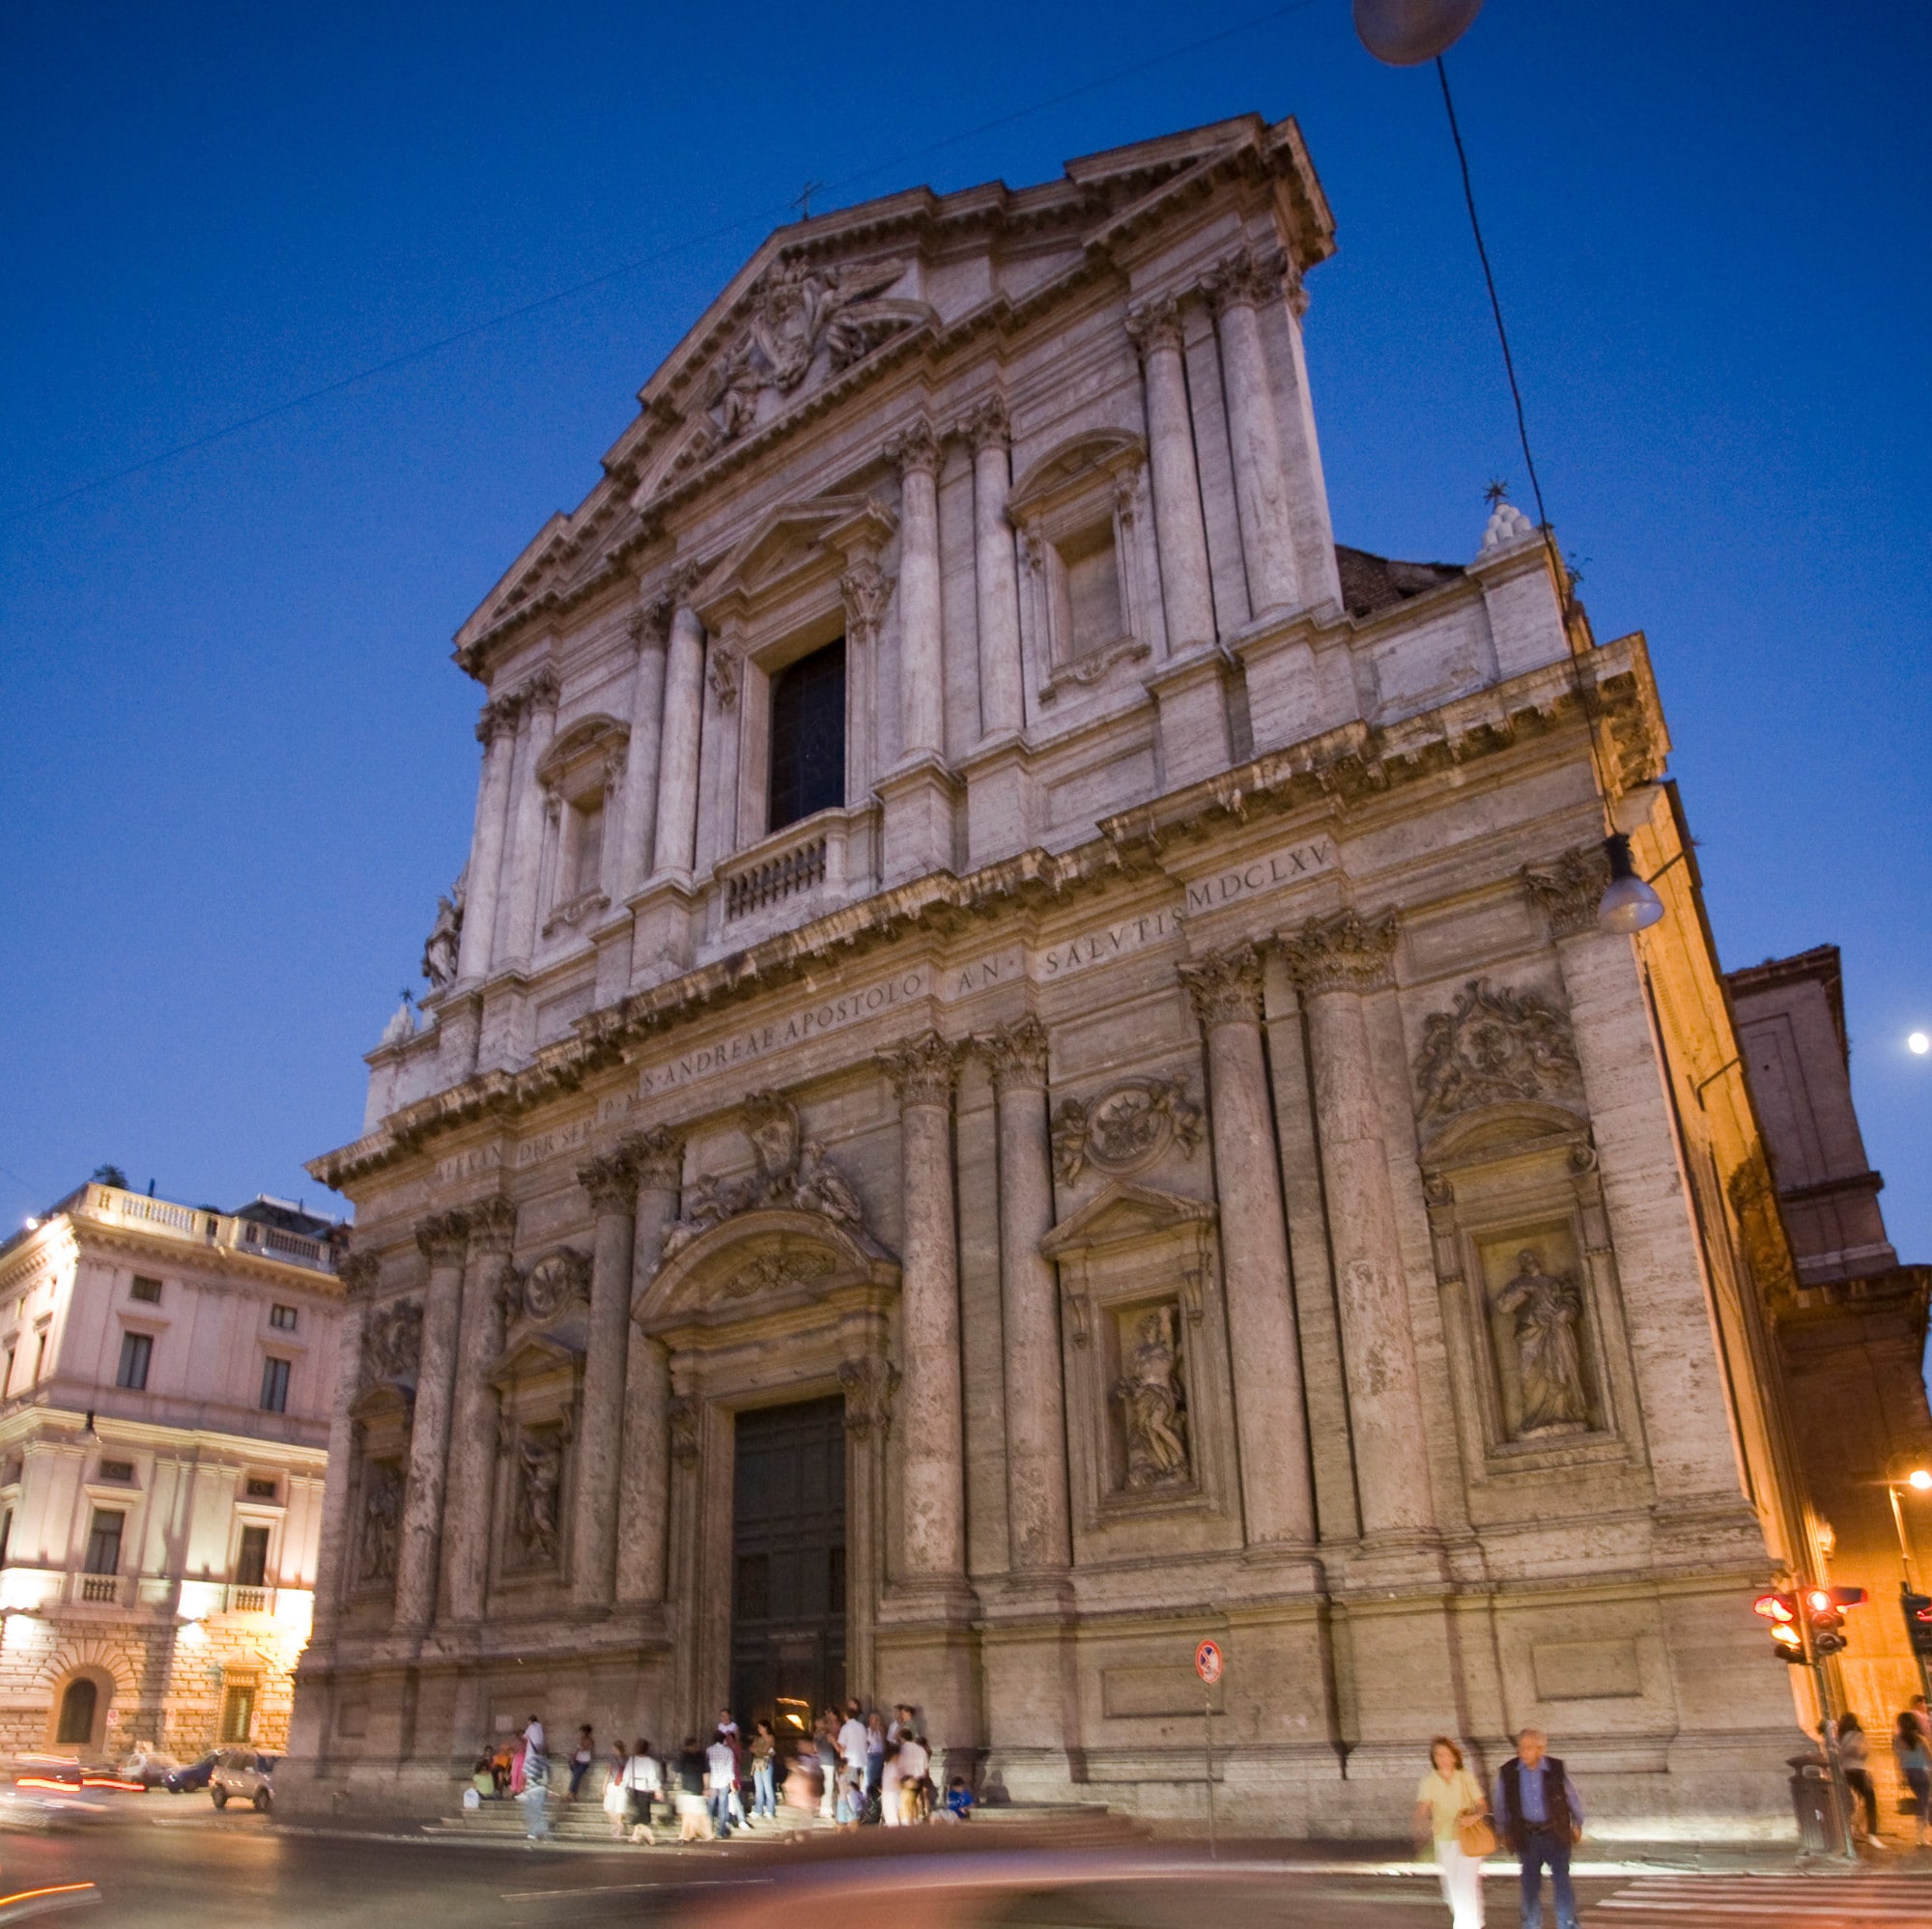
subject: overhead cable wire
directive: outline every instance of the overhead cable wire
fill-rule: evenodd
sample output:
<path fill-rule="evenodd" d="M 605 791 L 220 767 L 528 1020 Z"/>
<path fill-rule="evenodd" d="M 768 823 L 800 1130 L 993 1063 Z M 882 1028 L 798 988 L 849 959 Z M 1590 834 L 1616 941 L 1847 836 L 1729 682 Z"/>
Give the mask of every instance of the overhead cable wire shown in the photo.
<path fill-rule="evenodd" d="M 636 272 L 756 225 L 777 225 L 799 204 L 796 197 L 789 203 L 750 213 L 686 238 L 373 363 L 36 502 L 0 514 L 0 522 L 14 523 L 32 519 L 117 482 L 150 470 L 382 376 L 421 361 L 503 326 L 575 298 Z M 829 184 L 815 184 L 811 192 L 836 194 L 876 175 L 900 168 L 1099 91 L 1228 40 L 1269 25 L 1311 7 L 1316 0 L 1291 0 L 1288 4 L 1193 40 L 951 135 L 872 163 Z"/>

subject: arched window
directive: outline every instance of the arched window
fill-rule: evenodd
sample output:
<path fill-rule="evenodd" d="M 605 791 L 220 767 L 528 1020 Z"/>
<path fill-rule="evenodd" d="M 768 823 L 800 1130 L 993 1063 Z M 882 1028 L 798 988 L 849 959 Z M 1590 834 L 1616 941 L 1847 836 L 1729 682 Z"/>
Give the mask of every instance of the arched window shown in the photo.
<path fill-rule="evenodd" d="M 61 1703 L 56 1740 L 59 1745 L 87 1745 L 92 1741 L 98 1703 L 98 1688 L 93 1681 L 83 1677 L 73 1680 L 66 1688 Z"/>

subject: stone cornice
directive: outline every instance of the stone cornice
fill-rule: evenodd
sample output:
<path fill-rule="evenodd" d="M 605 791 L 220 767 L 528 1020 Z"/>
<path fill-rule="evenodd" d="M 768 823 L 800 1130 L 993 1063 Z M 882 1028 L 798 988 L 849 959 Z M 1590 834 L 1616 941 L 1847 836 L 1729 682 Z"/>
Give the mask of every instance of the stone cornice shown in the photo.
<path fill-rule="evenodd" d="M 398 1163 L 448 1132 L 492 1117 L 505 1123 L 620 1064 L 629 1049 L 708 1013 L 785 985 L 836 959 L 842 964 L 919 931 L 949 936 L 1016 909 L 1051 907 L 1164 870 L 1165 862 L 1225 833 L 1230 824 L 1370 806 L 1406 787 L 1590 723 L 1625 785 L 1656 778 L 1668 749 L 1643 639 L 1634 634 L 1388 726 L 1350 723 L 1099 821 L 1099 837 L 1059 854 L 1034 848 L 967 875 L 932 874 L 882 892 L 588 1014 L 518 1071 L 491 1070 L 400 1109 L 368 1135 L 308 1162 L 310 1175 L 334 1189 Z"/>

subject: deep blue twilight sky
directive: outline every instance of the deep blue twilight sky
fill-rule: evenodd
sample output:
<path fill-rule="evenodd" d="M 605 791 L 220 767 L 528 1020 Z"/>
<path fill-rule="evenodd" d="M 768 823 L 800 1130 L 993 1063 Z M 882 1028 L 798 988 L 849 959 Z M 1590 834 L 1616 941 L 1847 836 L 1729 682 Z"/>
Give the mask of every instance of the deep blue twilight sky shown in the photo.
<path fill-rule="evenodd" d="M 467 856 L 478 693 L 447 661 L 449 636 L 552 509 L 578 502 L 653 367 L 808 179 L 833 206 L 915 183 L 1037 182 L 1070 156 L 1248 110 L 1298 116 L 1338 217 L 1339 255 L 1311 277 L 1310 355 L 1339 538 L 1405 557 L 1469 557 L 1492 474 L 1527 493 L 1433 72 L 1381 70 L 1353 43 L 1345 1 L 1035 0 L 1026 8 L 345 5 L 322 11 L 19 1 L 0 83 L 0 1227 L 51 1201 L 105 1159 L 173 1198 L 233 1206 L 262 1188 L 327 1204 L 300 1161 L 358 1133 L 366 1050 L 415 970 L 433 906 Z M 1932 1022 L 1928 458 L 1932 13 L 1918 5 L 1492 3 L 1450 61 L 1551 510 L 1601 637 L 1648 631 L 1726 964 L 1834 941 L 1843 946 L 1859 1102 L 1902 1256 L 1932 1260 L 1932 1068 L 1903 1039 Z M 76 485 L 627 263 L 598 286 L 54 508 L 35 508 Z"/>

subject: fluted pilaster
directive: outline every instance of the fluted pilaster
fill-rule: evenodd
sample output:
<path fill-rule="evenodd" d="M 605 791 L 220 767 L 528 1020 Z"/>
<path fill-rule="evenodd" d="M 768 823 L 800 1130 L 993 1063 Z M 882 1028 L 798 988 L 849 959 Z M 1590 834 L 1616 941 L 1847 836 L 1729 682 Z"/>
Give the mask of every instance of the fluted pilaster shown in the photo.
<path fill-rule="evenodd" d="M 670 1384 L 668 1354 L 663 1343 L 644 1332 L 633 1318 L 628 1328 L 618 1504 L 619 1532 L 615 1566 L 617 1601 L 628 1607 L 661 1603 L 665 1597 L 668 1548 Z M 637 1185 L 629 1309 L 635 1314 L 659 1267 L 666 1231 L 677 1216 L 684 1152 L 683 1136 L 664 1125 L 628 1138 L 624 1146 L 634 1164 Z"/>
<path fill-rule="evenodd" d="M 416 1240 L 428 1262 L 429 1274 L 397 1560 L 394 1619 L 398 1629 L 419 1630 L 427 1625 L 435 1608 L 438 1559 L 442 1534 L 463 1278 L 469 1228 L 469 1214 L 457 1209 L 435 1215 L 416 1226 Z"/>
<path fill-rule="evenodd" d="M 634 1228 L 639 1184 L 636 1153 L 626 1146 L 581 1166 L 577 1178 L 590 1199 L 595 1224 L 588 1340 L 584 1369 L 581 1428 L 576 1442 L 573 1550 L 573 1596 L 580 1609 L 608 1608 L 615 1600 L 615 1566 L 619 1519 L 618 1495 L 633 1264 Z"/>
<path fill-rule="evenodd" d="M 502 1347 L 502 1288 L 509 1269 L 518 1215 L 511 1201 L 497 1196 L 469 1209 L 469 1236 L 464 1274 L 457 1382 L 448 1452 L 449 1481 L 443 1555 L 443 1604 L 439 1620 L 471 1624 L 482 1617 L 487 1581 L 487 1554 L 499 1400 L 488 1380 Z"/>

